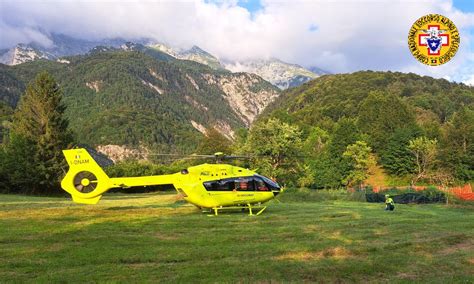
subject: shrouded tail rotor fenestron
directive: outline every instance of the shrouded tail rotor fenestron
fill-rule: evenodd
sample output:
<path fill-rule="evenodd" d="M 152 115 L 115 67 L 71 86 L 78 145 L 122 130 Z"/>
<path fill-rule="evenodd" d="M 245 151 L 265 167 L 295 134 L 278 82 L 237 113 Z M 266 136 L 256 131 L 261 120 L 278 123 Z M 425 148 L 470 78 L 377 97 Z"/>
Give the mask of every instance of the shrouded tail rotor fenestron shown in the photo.
<path fill-rule="evenodd" d="M 95 190 L 98 184 L 98 181 L 96 176 L 92 173 L 88 171 L 82 171 L 78 173 L 77 173 L 74 178 L 73 180 L 74 186 L 76 190 L 82 193 L 89 193 Z"/>

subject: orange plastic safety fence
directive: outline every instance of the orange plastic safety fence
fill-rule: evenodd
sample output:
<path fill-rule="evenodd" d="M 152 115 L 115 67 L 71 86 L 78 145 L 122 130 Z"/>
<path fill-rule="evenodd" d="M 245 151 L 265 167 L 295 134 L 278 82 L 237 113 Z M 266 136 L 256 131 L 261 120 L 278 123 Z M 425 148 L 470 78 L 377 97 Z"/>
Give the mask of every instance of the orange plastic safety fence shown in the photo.
<path fill-rule="evenodd" d="M 463 186 L 453 187 L 443 191 L 452 192 L 455 196 L 463 200 L 465 200 L 474 201 L 474 192 L 472 188 L 471 184 L 467 184 Z M 385 190 L 389 189 L 389 187 L 384 187 L 378 186 L 380 187 L 375 187 L 373 188 L 373 192 L 378 193 Z M 427 187 L 425 186 L 413 186 L 412 188 L 416 191 L 421 191 L 427 189 Z M 396 187 L 401 189 L 403 187 Z"/>

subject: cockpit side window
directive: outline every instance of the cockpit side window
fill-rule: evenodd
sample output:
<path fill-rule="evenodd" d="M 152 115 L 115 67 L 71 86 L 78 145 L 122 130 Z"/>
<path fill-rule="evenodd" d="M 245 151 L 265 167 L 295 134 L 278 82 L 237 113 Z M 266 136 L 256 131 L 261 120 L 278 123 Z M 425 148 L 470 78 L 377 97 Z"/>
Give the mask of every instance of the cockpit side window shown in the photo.
<path fill-rule="evenodd" d="M 256 177 L 254 178 L 255 182 L 255 186 L 257 191 L 269 191 L 269 189 L 265 182 L 259 178 Z"/>
<path fill-rule="evenodd" d="M 269 189 L 270 190 L 274 191 L 278 191 L 280 190 L 280 186 L 274 181 L 264 176 L 259 175 L 255 175 L 256 179 L 260 178 L 266 185 Z"/>
<path fill-rule="evenodd" d="M 204 182 L 204 187 L 205 185 L 206 190 L 211 191 L 232 191 L 236 188 L 235 187 L 234 179 L 222 179 L 224 180 L 220 180 Z"/>

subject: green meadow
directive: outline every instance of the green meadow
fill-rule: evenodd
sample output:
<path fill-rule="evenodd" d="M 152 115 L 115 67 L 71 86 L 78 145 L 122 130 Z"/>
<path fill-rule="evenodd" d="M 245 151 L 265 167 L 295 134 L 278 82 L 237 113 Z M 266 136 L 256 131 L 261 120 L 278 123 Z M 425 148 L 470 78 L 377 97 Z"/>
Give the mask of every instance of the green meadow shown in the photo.
<path fill-rule="evenodd" d="M 16 195 L 0 195 L 0 282 L 140 282 L 204 282 L 320 282 L 345 283 L 349 282 L 442 283 L 474 283 L 474 207 L 466 205 L 449 206 L 441 205 L 397 205 L 395 212 L 385 212 L 382 204 L 337 200 L 309 201 L 291 199 L 283 194 L 281 202 L 271 201 L 266 211 L 257 217 L 238 212 L 230 212 L 211 217 L 180 200 L 174 194 L 155 193 L 151 194 L 109 194 L 97 205 L 78 205 L 65 198 L 31 197 Z"/>

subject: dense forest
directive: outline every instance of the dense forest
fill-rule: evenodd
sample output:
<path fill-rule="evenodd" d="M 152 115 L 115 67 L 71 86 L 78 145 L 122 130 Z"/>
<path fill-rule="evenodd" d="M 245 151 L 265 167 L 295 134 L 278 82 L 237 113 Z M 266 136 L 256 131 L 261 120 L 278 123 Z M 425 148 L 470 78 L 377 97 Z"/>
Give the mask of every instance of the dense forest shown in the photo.
<path fill-rule="evenodd" d="M 460 181 L 468 181 L 474 179 L 474 88 L 461 84 L 451 83 L 443 79 L 437 79 L 411 74 L 366 71 L 339 75 L 329 75 L 318 78 L 297 88 L 289 89 L 267 108 L 257 124 L 272 118 L 296 127 L 301 133 L 301 153 L 309 157 L 305 161 L 310 173 L 314 173 L 314 179 L 309 183 L 313 188 L 334 187 L 350 184 L 351 174 L 357 174 L 356 168 L 373 168 L 377 165 L 382 167 L 385 173 L 397 177 L 406 177 L 405 181 L 412 182 L 442 183 Z M 347 153 L 351 145 L 357 148 L 359 156 Z M 364 151 L 370 154 L 365 158 L 365 165 L 360 159 Z"/>
<path fill-rule="evenodd" d="M 172 151 L 185 152 L 195 148 L 199 140 L 203 136 L 197 128 L 210 128 L 217 127 L 222 133 L 225 129 L 228 132 L 244 127 L 248 123 L 229 101 L 218 81 L 234 84 L 236 89 L 248 87 L 248 97 L 257 96 L 262 92 L 278 94 L 278 89 L 256 75 L 246 74 L 247 82 L 241 82 L 241 74 L 234 74 L 227 71 L 217 71 L 196 62 L 175 59 L 156 50 L 134 51 L 103 51 L 99 48 L 87 55 L 70 57 L 59 62 L 40 60 L 14 66 L 0 65 L 0 116 L 7 124 L 9 119 L 4 119 L 16 106 L 28 83 L 41 71 L 47 71 L 56 79 L 64 93 L 64 103 L 67 107 L 65 114 L 75 135 L 75 141 L 93 146 L 109 144 L 138 146 L 143 144 L 156 151 Z M 0 130 L 4 132 L 5 126 Z"/>

